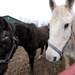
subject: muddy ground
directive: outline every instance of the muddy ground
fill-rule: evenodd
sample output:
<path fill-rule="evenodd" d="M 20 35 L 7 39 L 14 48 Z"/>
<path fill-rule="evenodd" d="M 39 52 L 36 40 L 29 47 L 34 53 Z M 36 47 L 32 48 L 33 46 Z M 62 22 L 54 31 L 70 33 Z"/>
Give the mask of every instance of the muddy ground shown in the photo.
<path fill-rule="evenodd" d="M 30 69 L 29 60 L 28 56 L 25 50 L 23 49 L 25 48 L 19 47 L 16 51 L 9 63 L 8 66 L 8 68 L 4 75 L 31 75 Z M 64 61 L 65 63 L 64 59 L 63 59 L 55 64 L 53 63 L 48 62 L 47 60 L 43 58 L 39 59 L 38 58 L 40 53 L 40 49 L 38 49 L 35 59 L 34 68 L 34 75 L 58 75 L 58 73 L 59 73 L 65 69 L 65 66 Z"/>

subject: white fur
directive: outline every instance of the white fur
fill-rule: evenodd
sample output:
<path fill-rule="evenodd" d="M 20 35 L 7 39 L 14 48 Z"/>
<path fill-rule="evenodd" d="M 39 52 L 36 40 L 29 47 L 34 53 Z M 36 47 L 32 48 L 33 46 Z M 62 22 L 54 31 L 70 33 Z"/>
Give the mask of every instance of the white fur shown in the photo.
<path fill-rule="evenodd" d="M 64 46 L 65 46 L 71 35 L 71 27 L 72 23 L 71 25 L 72 21 L 72 13 L 64 6 L 56 6 L 53 11 L 53 15 L 51 19 L 50 24 L 49 38 L 48 42 L 55 46 L 56 47 L 60 50 L 62 51 Z M 51 62 L 53 62 L 54 57 L 56 57 L 56 61 L 55 62 L 59 60 L 60 59 L 60 55 L 54 50 L 49 46 L 48 47 L 46 53 L 46 59 Z M 64 25 L 68 23 L 69 25 L 69 27 L 64 30 Z"/>

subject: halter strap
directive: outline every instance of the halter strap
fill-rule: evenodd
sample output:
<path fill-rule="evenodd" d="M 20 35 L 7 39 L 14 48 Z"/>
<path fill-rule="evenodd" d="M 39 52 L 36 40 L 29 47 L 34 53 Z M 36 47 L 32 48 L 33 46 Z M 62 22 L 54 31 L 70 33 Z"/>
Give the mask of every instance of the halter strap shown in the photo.
<path fill-rule="evenodd" d="M 4 63 L 2 64 L 8 63 L 8 62 L 12 56 L 13 53 L 15 48 L 16 48 L 16 45 L 14 37 L 13 38 L 13 45 L 9 54 L 7 58 L 3 60 L 3 59 L 0 60 L 0 64 L 1 64 Z"/>
<path fill-rule="evenodd" d="M 68 43 L 68 42 L 71 38 L 72 34 L 73 35 L 71 31 L 71 36 L 70 37 L 63 48 L 63 50 L 62 51 L 50 43 L 48 41 L 48 45 L 54 50 L 61 56 L 63 55 L 64 49 Z"/>
<path fill-rule="evenodd" d="M 71 38 L 72 34 L 73 36 L 74 34 L 72 30 L 72 25 L 71 27 L 71 34 L 68 40 L 63 48 L 63 50 L 62 51 L 50 43 L 48 41 L 48 45 L 55 51 L 62 57 L 63 53 L 64 53 L 64 49 L 68 43 L 68 42 Z"/>
<path fill-rule="evenodd" d="M 54 50 L 61 56 L 62 56 L 63 52 L 59 49 L 50 43 L 47 44 Z"/>

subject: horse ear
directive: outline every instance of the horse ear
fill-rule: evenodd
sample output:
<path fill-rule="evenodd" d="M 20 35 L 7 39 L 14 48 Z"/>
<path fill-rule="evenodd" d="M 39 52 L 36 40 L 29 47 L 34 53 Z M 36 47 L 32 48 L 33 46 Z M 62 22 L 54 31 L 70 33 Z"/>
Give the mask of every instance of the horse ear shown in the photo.
<path fill-rule="evenodd" d="M 3 29 L 11 31 L 12 29 L 11 25 L 2 17 L 0 17 L 0 25 Z"/>
<path fill-rule="evenodd" d="M 49 0 L 49 5 L 52 11 L 54 10 L 52 9 L 54 9 L 56 5 L 54 1 L 53 0 Z"/>
<path fill-rule="evenodd" d="M 66 7 L 70 9 L 72 8 L 74 1 L 75 0 L 67 0 L 66 3 Z"/>
<path fill-rule="evenodd" d="M 8 29 L 8 24 L 4 18 L 2 17 L 0 17 L 0 27 L 1 27 L 6 30 Z"/>

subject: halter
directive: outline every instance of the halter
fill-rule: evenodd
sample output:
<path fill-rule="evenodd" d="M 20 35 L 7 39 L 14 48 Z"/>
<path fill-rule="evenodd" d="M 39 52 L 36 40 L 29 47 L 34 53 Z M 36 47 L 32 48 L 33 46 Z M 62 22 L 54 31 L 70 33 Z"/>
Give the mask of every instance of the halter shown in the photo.
<path fill-rule="evenodd" d="M 63 53 L 64 53 L 64 49 L 67 45 L 69 40 L 70 40 L 71 36 L 70 37 L 63 48 L 63 50 L 62 51 L 52 44 L 48 42 L 48 45 L 55 51 L 62 57 Z M 71 35 L 73 35 L 72 26 L 71 27 Z"/>
<path fill-rule="evenodd" d="M 61 54 L 63 54 L 61 50 L 60 50 L 56 47 L 50 43 L 48 43 L 49 46 L 61 56 L 63 55 Z"/>
<path fill-rule="evenodd" d="M 0 60 L 0 64 L 4 64 L 8 63 L 8 62 L 11 58 L 13 54 L 16 47 L 16 39 L 17 38 L 13 37 L 13 45 L 9 54 L 7 58 L 3 60 L 3 59 Z"/>

